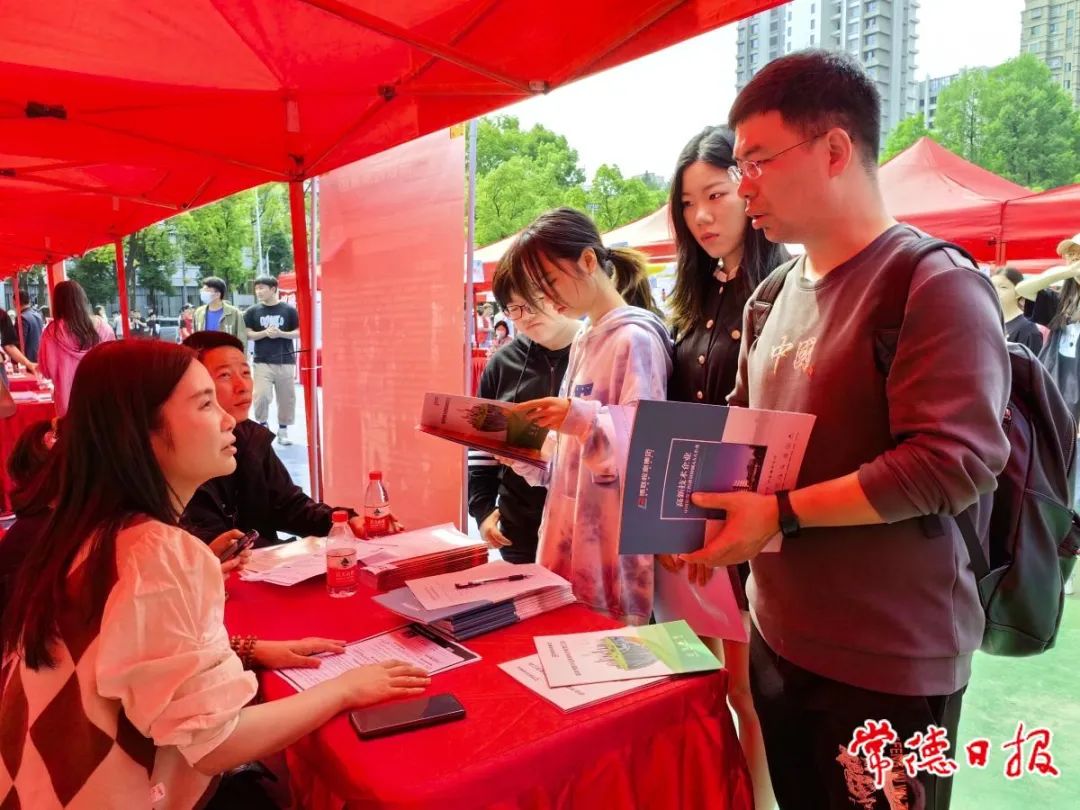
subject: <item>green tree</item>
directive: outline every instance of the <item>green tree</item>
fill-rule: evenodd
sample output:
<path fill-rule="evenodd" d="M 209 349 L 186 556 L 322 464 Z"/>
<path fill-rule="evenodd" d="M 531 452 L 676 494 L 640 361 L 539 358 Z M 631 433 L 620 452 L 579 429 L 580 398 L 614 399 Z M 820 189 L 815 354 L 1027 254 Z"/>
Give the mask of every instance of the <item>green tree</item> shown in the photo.
<path fill-rule="evenodd" d="M 253 278 L 252 270 L 244 263 L 244 248 L 251 249 L 253 233 L 250 195 L 234 195 L 182 215 L 176 220 L 184 243 L 185 261 L 200 266 L 202 276 L 216 276 L 225 280 L 230 290 L 235 292 L 246 282 Z"/>
<path fill-rule="evenodd" d="M 71 279 L 78 282 L 84 289 L 92 305 L 110 305 L 117 295 L 117 283 L 115 267 L 115 252 L 113 246 L 106 246 L 89 251 L 74 261 L 69 273 Z"/>
<path fill-rule="evenodd" d="M 563 189 L 553 182 L 550 165 L 519 155 L 501 163 L 477 181 L 476 242 L 482 245 L 496 241 L 520 230 L 541 212 L 568 203 L 570 189 Z"/>
<path fill-rule="evenodd" d="M 125 268 L 129 291 L 132 301 L 135 286 L 142 287 L 148 294 L 150 306 L 156 308 L 155 295 L 169 295 L 173 290 L 171 279 L 177 260 L 177 246 L 166 225 L 161 222 L 130 235 L 124 240 L 125 256 Z"/>
<path fill-rule="evenodd" d="M 941 144 L 955 153 L 974 163 L 981 165 L 982 134 L 984 115 L 984 99 L 987 83 L 987 70 L 977 69 L 964 71 L 958 78 L 940 91 L 932 136 Z"/>
<path fill-rule="evenodd" d="M 1080 169 L 1080 118 L 1067 93 L 1053 79 L 1048 67 L 1032 54 L 1025 54 L 987 71 L 969 71 L 943 90 L 939 96 L 934 132 L 943 145 L 980 166 L 1033 189 L 1049 188 L 1072 182 Z"/>
<path fill-rule="evenodd" d="M 478 127 L 477 147 L 476 244 L 486 245 L 515 233 L 545 210 L 564 205 L 591 212 L 601 230 L 605 231 L 645 215 L 664 203 L 668 183 L 652 172 L 627 180 L 616 166 L 600 166 L 589 186 L 585 187 L 585 173 L 578 164 L 578 154 L 563 137 L 539 125 L 522 132 L 518 119 L 509 115 L 480 120 Z"/>
<path fill-rule="evenodd" d="M 501 165 L 516 157 L 523 158 L 528 162 L 545 165 L 545 171 L 556 184 L 565 189 L 580 184 L 585 180 L 585 174 L 578 164 L 578 153 L 570 147 L 565 137 L 557 134 L 539 124 L 526 131 L 521 131 L 519 119 L 513 116 L 502 115 L 480 119 L 477 130 L 477 177 L 487 175 Z"/>
<path fill-rule="evenodd" d="M 293 268 L 292 238 L 287 186 L 281 183 L 274 183 L 255 188 L 251 201 L 252 229 L 261 228 L 261 249 L 270 273 L 276 277 L 283 272 L 290 272 Z M 255 217 L 257 201 L 259 216 Z M 257 251 L 257 243 L 252 245 Z"/>
<path fill-rule="evenodd" d="M 604 232 L 647 215 L 663 205 L 667 195 L 663 189 L 650 188 L 640 177 L 625 179 L 618 167 L 604 164 L 597 169 L 586 195 L 588 208 L 600 230 Z"/>
<path fill-rule="evenodd" d="M 892 131 L 888 137 L 880 158 L 880 163 L 885 163 L 914 144 L 923 137 L 930 134 L 925 124 L 922 114 L 917 113 L 901 121 Z"/>

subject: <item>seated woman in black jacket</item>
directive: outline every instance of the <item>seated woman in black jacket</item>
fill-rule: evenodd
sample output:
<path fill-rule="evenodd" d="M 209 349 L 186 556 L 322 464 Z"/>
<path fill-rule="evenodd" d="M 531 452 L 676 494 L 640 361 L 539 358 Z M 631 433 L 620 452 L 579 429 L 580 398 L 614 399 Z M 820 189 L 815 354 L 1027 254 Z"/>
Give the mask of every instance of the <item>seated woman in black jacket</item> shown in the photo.
<path fill-rule="evenodd" d="M 332 512 L 341 508 L 350 513 L 350 529 L 358 537 L 364 537 L 363 518 L 353 510 L 316 502 L 294 484 L 285 466 L 273 450 L 274 433 L 248 418 L 252 397 L 253 381 L 242 343 L 232 335 L 217 331 L 200 331 L 185 339 L 184 345 L 195 350 L 214 381 L 219 404 L 236 420 L 236 472 L 208 481 L 194 495 L 181 518 L 182 527 L 208 543 L 228 530 L 256 531 L 260 534 L 256 545 L 279 543 L 278 532 L 299 536 L 326 536 L 330 530 Z"/>

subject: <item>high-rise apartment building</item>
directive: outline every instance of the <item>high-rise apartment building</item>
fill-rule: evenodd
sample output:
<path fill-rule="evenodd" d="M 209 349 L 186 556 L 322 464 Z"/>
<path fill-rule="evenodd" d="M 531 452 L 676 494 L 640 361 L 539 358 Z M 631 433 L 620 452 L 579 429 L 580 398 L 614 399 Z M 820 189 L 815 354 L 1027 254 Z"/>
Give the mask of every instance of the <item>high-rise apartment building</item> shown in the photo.
<path fill-rule="evenodd" d="M 918 82 L 916 94 L 917 100 L 917 112 L 922 115 L 926 128 L 933 128 L 937 110 L 939 92 L 960 77 L 960 73 L 940 77 L 926 78 Z"/>
<path fill-rule="evenodd" d="M 1080 0 L 1025 0 L 1025 8 L 1022 13 L 1021 52 L 1035 54 L 1048 65 L 1054 78 L 1068 93 L 1076 105 L 1080 106 L 1080 31 Z"/>
<path fill-rule="evenodd" d="M 771 60 L 800 49 L 815 47 L 845 51 L 858 59 L 877 86 L 882 98 L 882 142 L 896 124 L 917 111 L 917 86 L 915 81 L 918 0 L 793 0 L 786 4 L 743 20 L 738 25 L 737 88 L 741 90 L 760 69 Z"/>

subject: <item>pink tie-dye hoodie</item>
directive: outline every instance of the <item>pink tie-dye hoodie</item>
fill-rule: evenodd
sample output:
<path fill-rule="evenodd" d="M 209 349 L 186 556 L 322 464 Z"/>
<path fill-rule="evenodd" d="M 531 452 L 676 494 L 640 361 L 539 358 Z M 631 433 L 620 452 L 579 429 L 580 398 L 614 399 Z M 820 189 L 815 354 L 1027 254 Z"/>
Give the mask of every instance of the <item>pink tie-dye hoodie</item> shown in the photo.
<path fill-rule="evenodd" d="M 573 342 L 561 395 L 571 398 L 571 407 L 559 433 L 549 433 L 547 450 L 552 453 L 547 474 L 516 463 L 514 469 L 533 483 L 549 486 L 540 532 L 538 561 L 570 581 L 577 599 L 590 608 L 630 624 L 645 624 L 651 617 L 653 594 L 653 557 L 649 555 L 618 555 L 618 541 L 624 466 L 628 437 L 620 425 L 628 424 L 610 406 L 632 407 L 641 399 L 664 400 L 671 367 L 672 344 L 664 323 L 655 314 L 633 306 L 618 307 L 581 332 Z"/>

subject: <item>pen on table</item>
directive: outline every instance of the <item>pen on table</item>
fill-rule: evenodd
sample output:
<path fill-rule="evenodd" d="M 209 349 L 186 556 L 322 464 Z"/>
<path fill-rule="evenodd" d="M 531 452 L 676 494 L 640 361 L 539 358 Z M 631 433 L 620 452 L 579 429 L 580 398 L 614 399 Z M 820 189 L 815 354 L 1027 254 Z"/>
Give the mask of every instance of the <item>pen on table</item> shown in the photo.
<path fill-rule="evenodd" d="M 469 581 L 464 583 L 455 583 L 456 589 L 462 589 L 476 587 L 487 584 L 497 582 L 511 582 L 520 581 L 531 576 L 527 574 L 513 574 L 513 575 L 476 580 Z"/>

